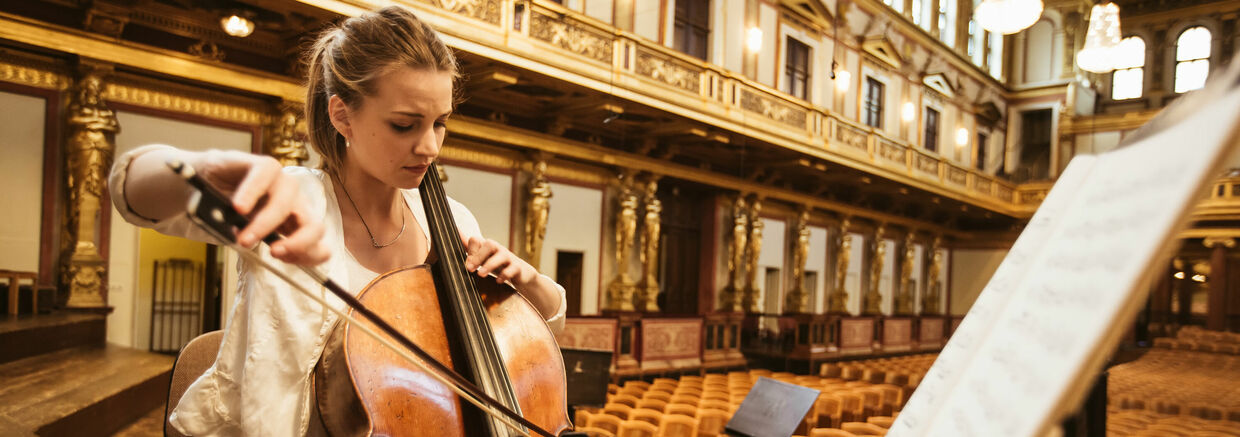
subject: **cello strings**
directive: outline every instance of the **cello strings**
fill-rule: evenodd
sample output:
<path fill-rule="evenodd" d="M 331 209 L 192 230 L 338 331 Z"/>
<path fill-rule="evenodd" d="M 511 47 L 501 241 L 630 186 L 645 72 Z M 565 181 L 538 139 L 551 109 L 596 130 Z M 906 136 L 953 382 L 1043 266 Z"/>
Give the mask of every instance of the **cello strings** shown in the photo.
<path fill-rule="evenodd" d="M 289 276 L 272 265 L 253 252 L 240 247 L 234 243 L 226 244 L 247 260 L 263 267 L 291 285 L 305 296 L 311 299 L 343 319 L 352 326 L 356 326 L 369 336 L 448 387 L 458 395 L 520 434 L 529 437 L 530 433 L 491 406 L 474 397 L 449 379 L 415 358 L 411 353 L 399 347 L 390 339 L 381 335 L 368 325 L 341 310 L 334 307 L 321 297 L 316 295 Z M 301 267 L 314 278 L 322 275 L 312 271 L 312 267 Z"/>

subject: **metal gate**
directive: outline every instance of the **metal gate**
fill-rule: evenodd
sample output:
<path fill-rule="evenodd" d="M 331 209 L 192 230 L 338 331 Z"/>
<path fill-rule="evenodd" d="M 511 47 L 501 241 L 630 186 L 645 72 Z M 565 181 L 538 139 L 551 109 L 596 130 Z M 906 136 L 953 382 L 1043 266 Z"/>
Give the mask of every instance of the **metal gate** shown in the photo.
<path fill-rule="evenodd" d="M 150 350 L 154 352 L 177 354 L 183 346 L 202 332 L 205 283 L 203 263 L 189 260 L 175 258 L 162 261 L 155 261 L 153 270 L 150 341 Z"/>

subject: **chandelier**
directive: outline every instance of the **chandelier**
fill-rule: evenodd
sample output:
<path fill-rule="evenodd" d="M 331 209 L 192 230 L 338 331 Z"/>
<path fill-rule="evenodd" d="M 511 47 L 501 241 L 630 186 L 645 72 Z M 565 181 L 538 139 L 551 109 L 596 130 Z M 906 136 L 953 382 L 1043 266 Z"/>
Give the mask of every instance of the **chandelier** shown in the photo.
<path fill-rule="evenodd" d="M 1077 65 L 1084 70 L 1096 73 L 1105 73 L 1113 70 L 1116 60 L 1117 48 L 1120 42 L 1121 36 L 1119 9 L 1115 3 L 1108 3 L 1104 5 L 1095 5 L 1092 9 L 1084 46 L 1081 51 L 1077 53 L 1076 59 Z"/>
<path fill-rule="evenodd" d="M 1041 16 L 1043 8 L 1043 2 L 1039 0 L 983 0 L 975 11 L 975 16 L 982 28 L 988 31 L 1006 34 L 1016 33 L 1033 25 Z"/>

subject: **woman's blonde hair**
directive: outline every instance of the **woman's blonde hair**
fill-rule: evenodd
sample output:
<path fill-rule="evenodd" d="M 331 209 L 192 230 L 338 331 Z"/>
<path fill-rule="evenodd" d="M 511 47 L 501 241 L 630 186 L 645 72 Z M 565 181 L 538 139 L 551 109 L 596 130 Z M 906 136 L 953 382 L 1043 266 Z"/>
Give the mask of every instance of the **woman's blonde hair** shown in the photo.
<path fill-rule="evenodd" d="M 459 75 L 457 61 L 452 51 L 431 27 L 405 8 L 393 6 L 351 18 L 322 32 L 308 54 L 307 104 L 305 108 L 310 144 L 322 157 L 322 168 L 329 173 L 338 174 L 342 167 L 346 148 L 345 138 L 332 126 L 327 103 L 332 95 L 339 96 L 348 106 L 356 108 L 362 97 L 374 95 L 376 79 L 397 67 L 410 67 L 451 73 L 455 82 Z"/>

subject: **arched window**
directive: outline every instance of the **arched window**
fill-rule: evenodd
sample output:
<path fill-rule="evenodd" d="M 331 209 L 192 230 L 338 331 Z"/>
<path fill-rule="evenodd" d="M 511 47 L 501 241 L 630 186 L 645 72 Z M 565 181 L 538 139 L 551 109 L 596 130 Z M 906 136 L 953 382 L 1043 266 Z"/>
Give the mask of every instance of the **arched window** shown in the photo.
<path fill-rule="evenodd" d="M 1122 39 L 1117 48 L 1115 57 L 1116 63 L 1116 69 L 1113 74 L 1111 88 L 1112 93 L 1111 98 L 1115 100 L 1138 98 L 1143 95 L 1143 68 L 1145 60 L 1145 45 L 1142 38 L 1135 36 Z"/>
<path fill-rule="evenodd" d="M 1182 32 L 1177 40 L 1176 53 L 1176 64 L 1174 80 L 1174 89 L 1176 93 L 1182 93 L 1202 87 L 1208 75 L 1209 69 L 1209 59 L 1211 52 L 1211 32 L 1204 27 L 1199 26 L 1190 28 Z"/>
<path fill-rule="evenodd" d="M 888 6 L 892 8 L 897 12 L 903 12 L 904 0 L 884 0 L 884 3 Z"/>

